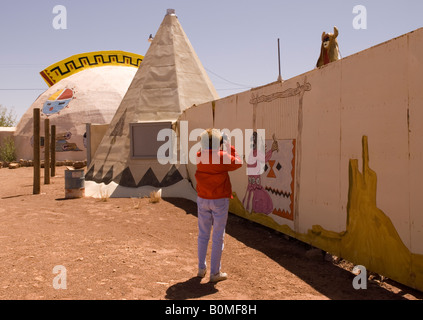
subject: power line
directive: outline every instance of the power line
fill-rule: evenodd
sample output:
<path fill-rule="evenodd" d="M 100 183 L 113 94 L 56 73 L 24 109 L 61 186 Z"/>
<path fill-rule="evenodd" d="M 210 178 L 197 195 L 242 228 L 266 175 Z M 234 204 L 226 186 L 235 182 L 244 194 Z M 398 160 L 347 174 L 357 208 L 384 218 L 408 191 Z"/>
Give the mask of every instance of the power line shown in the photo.
<path fill-rule="evenodd" d="M 250 89 L 256 86 L 237 83 L 233 81 L 227 79 L 223 77 L 209 69 L 205 67 L 204 67 L 206 70 L 215 76 L 229 83 L 237 86 L 241 88 L 236 88 L 216 89 L 217 90 L 229 90 L 246 89 Z M 21 88 L 23 89 L 17 88 L 0 88 L 0 91 L 43 91 L 47 90 L 45 88 L 41 89 L 37 88 Z M 21 67 L 34 66 L 42 66 L 39 64 L 0 64 L 0 68 L 3 67 L 8 67 L 17 66 Z"/>
<path fill-rule="evenodd" d="M 225 81 L 234 85 L 236 85 L 244 88 L 248 88 L 250 89 L 254 87 L 255 86 L 253 86 L 242 84 L 237 83 L 229 80 L 217 74 L 209 69 L 205 67 L 204 67 L 206 70 L 219 78 Z"/>
<path fill-rule="evenodd" d="M 47 89 L 45 88 L 41 89 L 37 88 L 21 88 L 23 89 L 19 88 L 0 88 L 0 91 L 44 91 Z"/>
<path fill-rule="evenodd" d="M 231 84 L 238 86 L 237 88 L 227 88 L 215 89 L 220 91 L 227 90 L 235 90 L 246 89 L 250 89 L 254 87 L 249 85 L 237 83 L 227 79 L 221 76 L 207 68 L 204 67 L 207 71 L 219 78 Z M 0 91 L 44 91 L 47 89 L 43 88 L 44 89 L 39 88 L 0 88 Z M 2 66 L 0 63 L 0 67 Z"/>
<path fill-rule="evenodd" d="M 1 64 L 0 62 L 0 67 L 2 67 L 6 66 L 7 67 L 12 66 L 16 67 L 14 66 L 20 66 L 24 67 L 31 66 L 35 66 L 39 67 L 40 66 L 44 66 L 48 64 L 30 64 L 32 63 L 24 64 L 18 64 L 20 63 L 13 64 L 15 63 Z"/>

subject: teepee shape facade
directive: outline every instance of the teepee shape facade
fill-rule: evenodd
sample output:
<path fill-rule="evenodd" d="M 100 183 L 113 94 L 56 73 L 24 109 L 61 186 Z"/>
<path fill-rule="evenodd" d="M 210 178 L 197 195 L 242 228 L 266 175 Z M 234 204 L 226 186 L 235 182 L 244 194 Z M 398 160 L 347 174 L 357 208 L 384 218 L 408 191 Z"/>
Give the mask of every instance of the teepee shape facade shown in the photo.
<path fill-rule="evenodd" d="M 138 159 L 133 157 L 131 145 L 131 124 L 138 123 L 175 122 L 184 110 L 194 105 L 218 99 L 218 95 L 206 72 L 173 11 L 169 9 L 153 40 L 147 53 L 112 120 L 87 170 L 86 181 L 107 185 L 113 182 L 121 187 L 132 188 L 150 187 L 159 188 L 166 188 L 186 179 L 186 170 L 177 165 L 160 165 L 156 159 Z M 115 192 L 111 196 L 125 197 L 124 192 Z"/>

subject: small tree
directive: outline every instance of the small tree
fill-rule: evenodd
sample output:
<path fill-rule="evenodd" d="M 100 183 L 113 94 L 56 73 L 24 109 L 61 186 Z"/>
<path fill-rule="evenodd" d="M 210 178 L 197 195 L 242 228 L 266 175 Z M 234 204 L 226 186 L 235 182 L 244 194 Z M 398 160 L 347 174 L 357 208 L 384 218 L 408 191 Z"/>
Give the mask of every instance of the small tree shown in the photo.
<path fill-rule="evenodd" d="M 11 162 L 16 160 L 15 147 L 13 137 L 8 137 L 4 138 L 0 146 L 0 161 Z"/>
<path fill-rule="evenodd" d="M 13 108 L 9 110 L 5 107 L 0 104 L 0 127 L 14 127 L 16 123 L 16 115 L 13 109 Z"/>
<path fill-rule="evenodd" d="M 6 137 L 0 143 L 0 161 L 12 162 L 16 160 L 15 149 L 14 141 L 12 137 Z M 13 109 L 8 110 L 5 106 L 0 105 L 0 127 L 11 127 L 15 126 L 16 122 L 16 116 Z"/>

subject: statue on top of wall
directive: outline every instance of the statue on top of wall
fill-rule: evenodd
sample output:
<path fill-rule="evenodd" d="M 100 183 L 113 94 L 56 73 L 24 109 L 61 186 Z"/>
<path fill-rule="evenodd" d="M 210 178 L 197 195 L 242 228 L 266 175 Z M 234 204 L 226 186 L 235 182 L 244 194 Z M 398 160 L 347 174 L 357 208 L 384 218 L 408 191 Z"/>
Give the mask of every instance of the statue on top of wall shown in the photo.
<path fill-rule="evenodd" d="M 339 32 L 336 26 L 334 28 L 334 33 L 327 33 L 323 32 L 322 37 L 321 53 L 316 66 L 319 68 L 332 62 L 336 61 L 340 59 L 340 53 L 338 44 L 337 39 Z"/>

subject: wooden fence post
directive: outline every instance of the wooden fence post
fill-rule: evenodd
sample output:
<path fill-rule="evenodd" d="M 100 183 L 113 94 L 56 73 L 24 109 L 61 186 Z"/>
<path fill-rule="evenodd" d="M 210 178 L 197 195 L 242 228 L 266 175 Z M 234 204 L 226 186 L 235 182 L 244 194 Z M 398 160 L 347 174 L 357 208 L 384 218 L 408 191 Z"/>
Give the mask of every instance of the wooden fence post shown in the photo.
<path fill-rule="evenodd" d="M 56 127 L 57 126 L 53 125 L 51 127 L 51 177 L 55 177 L 56 167 Z"/>
<path fill-rule="evenodd" d="M 49 133 L 50 129 L 49 119 L 47 117 L 44 121 L 44 129 L 45 133 L 44 142 L 44 184 L 50 184 L 50 131 Z"/>
<path fill-rule="evenodd" d="M 40 138 L 40 108 L 34 108 L 33 111 L 33 152 L 34 152 L 33 157 L 33 165 L 34 163 L 33 172 L 33 194 L 40 194 Z"/>

